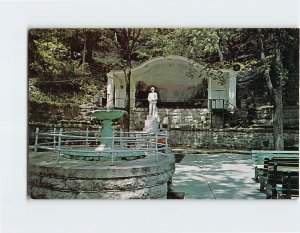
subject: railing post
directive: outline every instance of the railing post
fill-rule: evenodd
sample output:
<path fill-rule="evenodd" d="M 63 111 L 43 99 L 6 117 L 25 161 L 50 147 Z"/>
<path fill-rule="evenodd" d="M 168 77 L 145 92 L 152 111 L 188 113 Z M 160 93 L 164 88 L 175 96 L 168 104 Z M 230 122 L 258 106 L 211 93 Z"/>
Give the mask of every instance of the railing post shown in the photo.
<path fill-rule="evenodd" d="M 114 159 L 113 152 L 111 152 L 111 166 L 114 166 Z"/>
<path fill-rule="evenodd" d="M 213 116 L 212 118 L 213 113 L 212 108 L 212 99 L 209 100 L 210 106 L 210 126 L 211 130 L 213 127 L 213 121 L 212 123 L 213 120 Z"/>
<path fill-rule="evenodd" d="M 87 127 L 86 130 L 86 147 L 88 147 L 88 141 L 89 131 L 89 127 Z"/>
<path fill-rule="evenodd" d="M 165 131 L 165 153 L 167 153 L 168 149 L 168 131 Z"/>
<path fill-rule="evenodd" d="M 112 137 L 114 137 L 110 140 L 112 140 L 111 145 L 112 149 L 115 148 L 114 143 L 115 145 L 115 140 L 114 139 L 115 135 L 115 131 L 113 129 L 112 133 Z"/>
<path fill-rule="evenodd" d="M 120 132 L 120 147 L 123 148 L 124 148 L 123 135 L 123 131 L 121 127 Z"/>
<path fill-rule="evenodd" d="M 94 133 L 93 135 L 95 136 L 95 143 L 97 147 L 98 144 L 98 135 Z"/>
<path fill-rule="evenodd" d="M 35 137 L 35 142 L 34 153 L 36 156 L 37 150 L 38 140 L 39 128 L 36 128 Z"/>
<path fill-rule="evenodd" d="M 55 149 L 56 145 L 56 134 L 55 136 L 56 132 L 56 128 L 54 128 L 53 131 L 54 135 L 53 138 L 53 149 Z"/>
<path fill-rule="evenodd" d="M 61 142 L 61 138 L 63 129 L 61 127 L 60 129 L 58 139 L 57 154 L 57 165 L 59 162 L 60 152 Z"/>
<path fill-rule="evenodd" d="M 149 133 L 147 133 L 146 140 L 146 148 L 149 149 Z"/>
<path fill-rule="evenodd" d="M 156 162 L 158 162 L 158 142 L 157 144 L 158 138 L 158 134 L 156 131 L 155 136 L 155 148 Z"/>
<path fill-rule="evenodd" d="M 226 100 L 222 99 L 223 103 L 222 114 L 222 125 L 223 129 L 225 125 L 225 104 L 224 106 L 225 101 Z"/>

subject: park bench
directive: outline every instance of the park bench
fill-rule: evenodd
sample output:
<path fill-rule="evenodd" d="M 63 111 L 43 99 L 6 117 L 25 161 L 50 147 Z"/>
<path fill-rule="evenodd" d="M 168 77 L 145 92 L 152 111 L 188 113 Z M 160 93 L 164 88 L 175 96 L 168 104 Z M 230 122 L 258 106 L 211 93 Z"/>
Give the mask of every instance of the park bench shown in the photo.
<path fill-rule="evenodd" d="M 266 173 L 266 177 L 264 174 L 262 181 L 265 182 L 266 191 L 267 199 L 276 199 L 277 197 L 284 198 L 299 197 L 299 161 L 295 158 L 283 159 L 275 158 L 272 159 L 266 159 L 266 162 L 268 162 L 268 167 Z"/>
<path fill-rule="evenodd" d="M 262 178 L 264 170 L 264 162 L 266 158 L 282 157 L 287 158 L 293 157 L 299 159 L 299 152 L 297 151 L 272 151 L 256 150 L 252 150 L 252 155 L 253 165 L 255 169 L 255 172 L 254 179 L 256 182 L 260 182 L 261 177 Z"/>
<path fill-rule="evenodd" d="M 260 191 L 264 191 L 264 189 L 266 186 L 268 179 L 272 172 L 276 169 L 280 172 L 289 171 L 298 171 L 299 169 L 299 159 L 296 157 L 274 157 L 270 158 L 265 158 L 264 161 L 264 166 L 262 171 L 260 175 L 259 174 Z M 276 163 L 276 167 L 274 169 L 274 167 Z"/>
<path fill-rule="evenodd" d="M 290 199 L 293 197 L 299 197 L 299 173 L 297 174 L 293 174 L 293 172 L 285 172 L 285 173 L 282 179 L 282 187 L 276 186 L 276 193 L 280 199 Z"/>

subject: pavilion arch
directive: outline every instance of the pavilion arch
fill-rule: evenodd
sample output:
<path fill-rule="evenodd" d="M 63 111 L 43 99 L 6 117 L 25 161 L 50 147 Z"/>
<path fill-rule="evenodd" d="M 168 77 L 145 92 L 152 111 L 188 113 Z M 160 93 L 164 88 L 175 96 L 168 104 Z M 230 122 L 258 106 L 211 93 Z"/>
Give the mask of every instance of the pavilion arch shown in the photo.
<path fill-rule="evenodd" d="M 198 63 L 181 56 L 173 56 L 159 57 L 153 58 L 132 69 L 131 73 L 130 94 L 132 107 L 136 106 L 142 99 L 146 99 L 150 86 L 155 86 L 163 108 L 164 104 L 175 102 L 180 103 L 193 102 L 198 100 L 223 99 L 229 103 L 229 107 L 236 106 L 236 77 L 237 73 L 231 69 L 229 70 L 210 70 L 206 69 Z M 107 92 L 107 100 L 108 104 L 118 108 L 125 108 L 125 84 L 124 71 L 110 71 L 107 75 L 108 79 Z M 218 107 L 219 103 L 214 101 L 214 106 Z M 208 104 L 201 106 L 207 108 Z"/>

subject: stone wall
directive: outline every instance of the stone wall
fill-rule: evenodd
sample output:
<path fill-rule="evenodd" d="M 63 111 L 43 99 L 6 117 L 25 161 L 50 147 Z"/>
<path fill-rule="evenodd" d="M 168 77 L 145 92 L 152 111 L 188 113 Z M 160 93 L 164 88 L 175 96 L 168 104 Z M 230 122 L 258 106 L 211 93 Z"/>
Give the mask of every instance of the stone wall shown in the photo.
<path fill-rule="evenodd" d="M 291 106 L 287 107 L 284 107 L 283 122 L 284 126 L 287 127 L 299 128 L 299 107 L 297 106 Z"/>
<path fill-rule="evenodd" d="M 93 119 L 91 116 L 91 111 L 96 109 L 96 105 L 90 104 L 76 105 L 78 104 L 54 104 L 44 103 L 28 102 L 28 119 L 29 123 L 34 124 L 42 123 L 53 124 L 66 124 L 91 123 Z"/>
<path fill-rule="evenodd" d="M 272 126 L 273 122 L 273 106 L 261 106 L 251 110 L 249 109 L 242 108 L 237 110 L 232 116 L 231 120 L 229 121 L 231 125 L 245 125 L 243 126 L 249 125 L 268 126 Z M 299 127 L 299 110 L 298 106 L 285 106 L 283 110 L 283 124 L 284 128 L 289 129 L 298 129 Z"/>
<path fill-rule="evenodd" d="M 162 108 L 158 110 L 158 114 L 160 119 L 160 123 L 167 126 L 169 130 L 171 128 L 180 129 L 195 129 L 193 128 L 202 129 L 210 129 L 210 112 L 206 109 L 172 109 Z M 144 127 L 144 122 L 148 113 L 148 108 L 135 108 L 131 113 L 131 130 L 142 130 Z"/>
<path fill-rule="evenodd" d="M 93 119 L 90 114 L 90 111 L 94 109 L 94 106 L 85 105 L 79 106 L 78 105 L 52 106 L 46 104 L 30 103 L 28 111 L 29 115 L 29 122 L 31 125 L 44 124 L 60 125 L 67 124 L 67 125 L 78 124 L 88 125 L 95 124 L 99 124 L 99 120 Z M 211 125 L 211 113 L 206 109 L 186 108 L 186 109 L 159 108 L 158 113 L 160 117 L 160 123 L 168 129 L 210 129 L 212 124 L 215 128 L 221 125 L 218 121 L 221 119 L 223 122 L 223 116 L 212 115 L 213 121 Z M 260 126 L 272 126 L 273 121 L 272 116 L 273 106 L 261 106 L 254 109 L 252 112 L 247 109 L 237 109 L 233 115 L 227 112 L 224 116 L 225 122 L 225 126 L 239 126 L 246 127 L 254 124 Z M 289 106 L 284 108 L 283 119 L 284 127 L 288 129 L 299 129 L 299 110 L 298 106 Z M 142 130 L 144 127 L 144 122 L 148 113 L 148 108 L 136 108 L 131 111 L 131 130 Z"/>
<path fill-rule="evenodd" d="M 47 152 L 39 152 L 37 156 L 30 155 L 28 169 L 28 194 L 29 198 L 38 199 L 166 199 L 168 189 L 167 182 L 170 181 L 175 170 L 175 159 L 173 154 L 159 155 L 157 163 L 154 155 L 147 155 L 144 159 L 140 159 L 131 161 L 115 161 L 114 166 L 110 166 L 110 162 L 90 161 L 85 161 L 61 158 L 60 163 L 56 164 L 56 156 Z"/>
<path fill-rule="evenodd" d="M 188 130 L 169 130 L 169 143 L 174 147 L 185 147 L 198 148 L 221 149 L 228 149 L 251 150 L 257 149 L 264 150 L 272 150 L 274 145 L 274 140 L 272 131 L 262 130 L 254 130 L 242 129 L 238 130 L 226 129 L 221 129 L 217 130 L 210 131 Z M 288 149 L 289 147 L 295 149 L 294 147 L 298 144 L 299 140 L 299 130 L 288 130 L 290 131 L 285 131 L 284 135 L 285 145 Z"/>
<path fill-rule="evenodd" d="M 206 129 L 210 129 L 212 124 L 216 128 L 221 125 L 220 120 L 223 121 L 222 113 L 214 113 L 212 119 L 211 114 L 207 109 L 181 109 L 161 108 L 157 110 L 160 118 L 160 123 L 165 124 L 168 129 L 187 129 L 191 130 L 195 129 L 199 130 Z M 230 127 L 237 126 L 247 127 L 251 125 L 256 125 L 260 127 L 268 127 L 272 126 L 273 122 L 272 116 L 273 108 L 272 106 L 261 106 L 256 108 L 252 111 L 247 109 L 237 109 L 234 114 L 228 112 L 224 113 L 225 127 L 232 126 Z M 283 118 L 284 127 L 287 129 L 299 129 L 299 110 L 297 106 L 293 106 L 291 107 L 284 107 Z M 131 129 L 136 130 L 142 130 L 144 127 L 144 122 L 148 113 L 148 108 L 137 108 L 131 111 Z M 211 119 L 214 120 L 211 125 Z"/>
<path fill-rule="evenodd" d="M 260 129 L 240 127 L 236 129 L 230 128 L 218 129 L 210 129 L 210 113 L 204 109 L 159 109 L 160 121 L 164 127 L 170 131 L 170 141 L 172 146 L 187 146 L 207 148 L 229 148 L 244 149 L 273 149 L 272 116 L 271 108 L 265 106 L 259 108 L 255 118 L 253 118 L 253 123 L 260 127 L 267 127 L 266 129 L 260 130 Z M 299 114 L 298 107 L 284 107 L 285 145 L 291 147 L 298 143 L 298 130 Z M 61 124 L 57 125 L 53 124 L 30 124 L 28 132 L 30 145 L 34 144 L 34 136 L 35 128 L 39 126 L 42 131 L 61 127 L 65 130 L 85 130 L 88 125 L 91 130 L 99 130 L 100 124 L 91 125 L 86 123 L 79 125 L 73 125 L 69 122 L 68 124 Z M 131 130 L 142 130 L 144 127 L 144 123 L 148 112 L 148 108 L 136 108 L 131 115 Z M 247 112 L 240 111 L 240 115 L 234 119 L 239 126 L 243 126 L 247 118 Z M 227 122 L 233 119 L 227 115 Z M 228 127 L 227 123 L 224 127 Z"/>

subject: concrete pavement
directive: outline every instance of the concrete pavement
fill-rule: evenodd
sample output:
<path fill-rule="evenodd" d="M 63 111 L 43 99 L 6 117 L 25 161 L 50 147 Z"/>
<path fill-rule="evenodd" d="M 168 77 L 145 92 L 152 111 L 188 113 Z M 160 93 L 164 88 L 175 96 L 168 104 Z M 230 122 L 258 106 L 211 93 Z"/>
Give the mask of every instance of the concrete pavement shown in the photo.
<path fill-rule="evenodd" d="M 216 153 L 214 154 L 188 154 L 180 161 L 182 162 L 176 164 L 176 169 L 173 178 L 173 184 L 176 192 L 185 192 L 185 199 L 266 199 L 266 195 L 258 191 L 259 185 L 252 180 L 254 173 L 254 169 L 252 166 L 251 154 Z"/>

